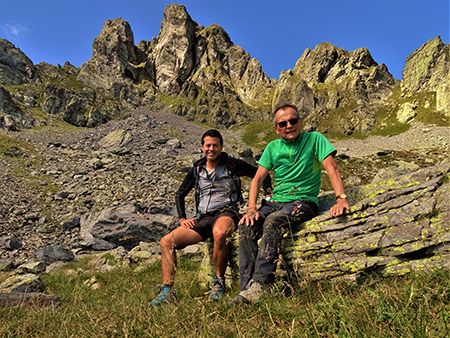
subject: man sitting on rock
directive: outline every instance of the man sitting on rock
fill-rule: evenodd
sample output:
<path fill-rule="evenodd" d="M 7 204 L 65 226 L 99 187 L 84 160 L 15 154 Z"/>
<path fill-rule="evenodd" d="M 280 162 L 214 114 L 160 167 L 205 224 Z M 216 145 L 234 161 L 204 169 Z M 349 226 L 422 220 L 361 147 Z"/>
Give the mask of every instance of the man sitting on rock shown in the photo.
<path fill-rule="evenodd" d="M 229 258 L 229 240 L 239 220 L 239 204 L 243 201 L 241 192 L 239 176 L 254 177 L 258 169 L 244 161 L 229 157 L 223 150 L 223 137 L 217 130 L 209 130 L 203 134 L 201 141 L 201 147 L 205 156 L 196 162 L 187 174 L 176 194 L 175 200 L 181 225 L 160 240 L 163 283 L 160 287 L 160 292 L 153 301 L 149 303 L 149 307 L 156 307 L 164 303 L 175 301 L 174 276 L 176 264 L 176 250 L 205 240 L 211 236 L 214 240 L 214 248 L 213 257 L 216 273 L 213 280 L 209 297 L 209 301 L 216 301 L 220 299 L 225 289 L 225 273 Z M 185 198 L 194 187 L 197 210 L 197 217 L 190 219 L 186 219 L 185 204 Z M 269 177 L 261 181 L 266 195 L 271 194 L 271 181 Z"/>
<path fill-rule="evenodd" d="M 334 157 L 336 150 L 326 139 L 323 135 L 317 132 L 306 133 L 301 131 L 304 115 L 300 116 L 299 112 L 296 106 L 287 103 L 278 105 L 274 110 L 274 131 L 283 137 L 269 143 L 258 163 L 258 170 L 252 182 L 249 194 L 249 207 L 247 212 L 240 221 L 239 244 L 239 251 L 240 293 L 228 301 L 228 305 L 247 303 L 253 303 L 260 299 L 264 289 L 274 282 L 276 265 L 279 255 L 283 234 L 291 230 L 295 226 L 316 216 L 318 212 L 318 196 L 321 183 L 321 163 L 324 167 L 330 178 L 338 202 L 330 210 L 332 217 L 342 215 L 345 209 L 349 208 L 342 182 Z M 274 190 L 270 201 L 263 200 L 261 207 L 257 210 L 256 205 L 257 195 L 263 181 L 272 169 L 274 170 Z M 258 250 L 258 239 L 261 240 Z"/>

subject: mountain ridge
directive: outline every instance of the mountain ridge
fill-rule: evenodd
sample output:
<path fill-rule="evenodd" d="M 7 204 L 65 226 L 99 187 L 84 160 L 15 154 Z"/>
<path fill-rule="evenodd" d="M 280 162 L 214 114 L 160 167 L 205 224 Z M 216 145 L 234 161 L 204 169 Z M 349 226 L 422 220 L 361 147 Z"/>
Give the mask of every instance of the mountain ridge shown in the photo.
<path fill-rule="evenodd" d="M 377 64 L 365 46 L 349 52 L 328 43 L 321 43 L 312 50 L 308 48 L 298 60 L 293 70 L 281 71 L 279 79 L 270 79 L 262 70 L 262 65 L 241 47 L 234 44 L 225 30 L 216 24 L 206 27 L 200 26 L 192 19 L 184 6 L 175 4 L 166 7 L 159 34 L 150 41 L 141 40 L 136 46 L 130 24 L 120 18 L 106 21 L 98 37 L 94 39 L 92 58 L 84 63 L 79 70 L 68 62 L 63 66 L 54 66 L 43 63 L 34 66 L 27 57 L 6 40 L 0 40 L 3 52 L 0 57 L 0 82 L 11 97 L 4 96 L 9 107 L 0 107 L 0 125 L 7 128 L 20 128 L 48 124 L 50 116 L 77 126 L 94 127 L 113 119 L 121 118 L 130 110 L 143 107 L 156 111 L 166 109 L 197 123 L 205 123 L 218 129 L 245 125 L 252 121 L 270 121 L 271 108 L 281 100 L 288 100 L 312 112 L 305 124 L 307 129 L 350 135 L 357 133 L 369 134 L 376 126 L 381 110 L 386 110 L 389 115 L 404 114 L 396 122 L 406 124 L 419 114 L 419 122 L 427 122 L 421 115 L 439 115 L 430 123 L 448 124 L 450 115 L 448 87 L 449 71 L 448 45 L 443 44 L 439 36 L 430 40 L 407 58 L 402 81 L 395 79 L 384 64 Z M 398 97 L 395 102 L 389 102 L 400 85 L 402 98 L 411 98 L 405 108 Z M 421 100 L 422 93 L 429 93 L 436 98 Z M 33 121 L 23 119 L 24 115 L 33 117 Z"/>

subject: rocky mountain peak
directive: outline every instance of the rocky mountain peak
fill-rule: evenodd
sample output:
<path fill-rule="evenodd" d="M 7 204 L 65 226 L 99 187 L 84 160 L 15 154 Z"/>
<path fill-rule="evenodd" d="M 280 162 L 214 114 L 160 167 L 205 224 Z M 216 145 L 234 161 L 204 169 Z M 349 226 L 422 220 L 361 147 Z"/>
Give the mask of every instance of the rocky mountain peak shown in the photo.
<path fill-rule="evenodd" d="M 99 37 L 106 38 L 112 36 L 116 36 L 121 39 L 124 43 L 130 43 L 134 45 L 134 35 L 128 22 L 123 20 L 120 16 L 119 18 L 112 20 L 107 20 L 104 24 L 100 33 Z"/>
<path fill-rule="evenodd" d="M 323 83 L 340 82 L 349 76 L 354 77 L 359 76 L 361 72 L 365 72 L 370 68 L 379 66 L 373 59 L 368 49 L 364 47 L 348 52 L 341 48 L 336 47 L 330 43 L 325 42 L 318 45 L 312 50 L 308 48 L 298 60 L 294 68 L 293 73 L 304 80 L 308 83 Z M 392 79 L 390 82 L 394 82 L 394 77 L 387 72 Z"/>
<path fill-rule="evenodd" d="M 106 21 L 99 35 L 92 43 L 92 57 L 78 69 L 66 63 L 63 67 L 42 63 L 36 66 L 17 48 L 5 40 L 0 40 L 0 83 L 7 85 L 30 83 L 26 87 L 14 90 L 8 95 L 3 95 L 11 103 L 3 106 L 16 107 L 2 109 L 1 114 L 11 115 L 17 127 L 44 124 L 45 120 L 23 119 L 30 109 L 41 109 L 53 119 L 59 119 L 78 126 L 94 127 L 113 119 L 119 119 L 134 109 L 142 107 L 155 111 L 168 110 L 198 123 L 206 123 L 216 128 L 227 128 L 237 124 L 242 126 L 250 121 L 271 121 L 271 108 L 281 100 L 288 100 L 309 111 L 311 116 L 305 121 L 306 130 L 343 133 L 349 135 L 355 132 L 368 133 L 374 128 L 379 108 L 386 107 L 390 114 L 397 114 L 398 100 L 407 100 L 396 96 L 388 102 L 400 82 L 391 75 L 386 66 L 375 61 L 367 48 L 346 51 L 327 42 L 319 44 L 312 50 L 307 48 L 292 70 L 282 71 L 279 80 L 267 78 L 259 61 L 253 58 L 241 47 L 233 43 L 227 32 L 217 24 L 206 27 L 198 25 L 191 17 L 183 5 L 173 4 L 165 8 L 159 34 L 148 41 L 142 40 L 136 47 L 130 23 L 119 18 Z M 449 70 L 449 48 L 437 38 L 427 43 L 407 59 L 402 86 L 408 97 L 414 96 L 415 90 L 430 91 L 434 98 L 424 100 L 424 109 L 434 111 L 448 111 L 450 105 Z M 408 116 L 397 120 L 411 122 L 417 115 L 413 108 L 408 108 Z M 406 102 L 408 107 L 418 107 L 411 99 Z M 0 125 L 14 125 L 5 122 Z M 425 66 L 418 65 L 423 61 Z"/>
<path fill-rule="evenodd" d="M 406 60 L 401 86 L 403 94 L 412 95 L 416 92 L 436 92 L 436 110 L 450 116 L 450 46 L 443 43 L 440 36 L 428 41 L 417 50 L 412 53 Z"/>
<path fill-rule="evenodd" d="M 377 109 L 392 95 L 392 88 L 400 83 L 389 72 L 384 64 L 378 64 L 373 58 L 367 48 L 360 48 L 350 52 L 326 42 L 318 45 L 312 50 L 308 48 L 298 60 L 291 74 L 285 72 L 280 80 L 288 93 L 293 91 L 293 82 L 306 82 L 302 85 L 296 84 L 296 88 L 302 88 L 301 96 L 297 96 L 302 98 L 301 106 L 312 112 L 306 126 L 308 130 L 314 130 L 322 123 L 322 131 L 331 131 L 349 134 L 356 132 L 366 133 L 372 129 L 375 123 Z M 335 117 L 334 122 L 327 125 L 327 121 L 331 114 L 340 114 Z M 306 96 L 309 87 L 311 92 Z M 280 96 L 291 97 L 284 94 Z"/>
<path fill-rule="evenodd" d="M 183 5 L 172 4 L 166 7 L 164 11 L 164 17 L 153 54 L 154 61 L 156 72 L 156 83 L 162 93 L 172 95 L 176 95 L 180 93 L 182 85 L 191 74 L 194 67 L 195 55 L 194 47 L 196 43 L 196 38 L 195 33 L 197 25 L 191 18 Z"/>
<path fill-rule="evenodd" d="M 7 40 L 0 38 L 0 83 L 6 85 L 18 85 L 31 82 L 35 79 L 35 72 L 33 63 L 22 51 Z"/>
<path fill-rule="evenodd" d="M 95 38 L 92 47 L 92 58 L 82 65 L 80 72 L 78 76 L 78 80 L 88 86 L 99 90 L 112 91 L 115 96 L 119 96 L 120 91 L 125 85 L 128 79 L 133 80 L 138 78 L 132 66 L 138 62 L 140 51 L 134 44 L 134 36 L 129 23 L 119 18 L 106 21 L 99 36 Z"/>
<path fill-rule="evenodd" d="M 441 80 L 449 75 L 450 65 L 449 46 L 443 43 L 440 36 L 435 37 L 437 38 L 431 39 L 407 57 L 404 70 L 403 69 L 402 90 L 413 91 L 436 91 Z"/>

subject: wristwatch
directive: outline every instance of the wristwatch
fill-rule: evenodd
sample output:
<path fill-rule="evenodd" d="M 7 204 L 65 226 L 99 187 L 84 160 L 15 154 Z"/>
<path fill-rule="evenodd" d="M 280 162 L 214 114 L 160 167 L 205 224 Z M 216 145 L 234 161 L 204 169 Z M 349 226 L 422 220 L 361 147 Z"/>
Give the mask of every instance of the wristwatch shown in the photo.
<path fill-rule="evenodd" d="M 348 196 L 344 193 L 345 194 L 341 194 L 337 196 L 336 195 L 336 199 L 346 199 L 347 197 Z"/>

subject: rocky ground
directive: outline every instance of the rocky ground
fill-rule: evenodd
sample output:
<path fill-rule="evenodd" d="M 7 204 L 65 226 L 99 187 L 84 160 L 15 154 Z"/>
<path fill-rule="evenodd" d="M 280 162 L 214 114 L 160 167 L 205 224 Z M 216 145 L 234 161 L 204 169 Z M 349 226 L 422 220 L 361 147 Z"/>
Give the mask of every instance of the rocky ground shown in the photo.
<path fill-rule="evenodd" d="M 332 140 L 339 153 L 343 153 L 351 157 L 361 157 L 373 155 L 378 152 L 391 151 L 405 151 L 424 150 L 433 148 L 442 150 L 444 154 L 450 146 L 450 128 L 439 126 L 429 126 L 421 123 L 411 125 L 413 126 L 409 130 L 401 134 L 389 137 L 375 136 L 370 136 L 364 140 L 354 139 L 342 141 L 338 141 Z"/>
<path fill-rule="evenodd" d="M 48 126 L 41 130 L 1 131 L 15 139 L 4 138 L 5 147 L 0 149 L 4 155 L 0 157 L 1 172 L 0 183 L 0 259 L 10 259 L 20 262 L 32 259 L 37 248 L 55 244 L 77 251 L 82 251 L 77 220 L 84 214 L 111 206 L 134 202 L 144 206 L 159 205 L 173 205 L 174 194 L 184 175 L 194 161 L 201 157 L 200 138 L 205 129 L 189 122 L 179 116 L 168 113 L 155 113 L 142 109 L 130 114 L 126 120 L 107 123 L 96 128 L 74 131 Z M 450 127 L 427 126 L 417 124 L 407 132 L 393 137 L 370 137 L 364 140 L 332 141 L 339 153 L 337 159 L 346 187 L 369 183 L 383 175 L 395 175 L 440 163 L 449 159 Z M 248 154 L 248 150 L 240 141 L 240 132 L 223 131 L 225 142 L 225 150 L 235 156 Z M 324 182 L 323 189 L 330 190 L 330 185 Z"/>

